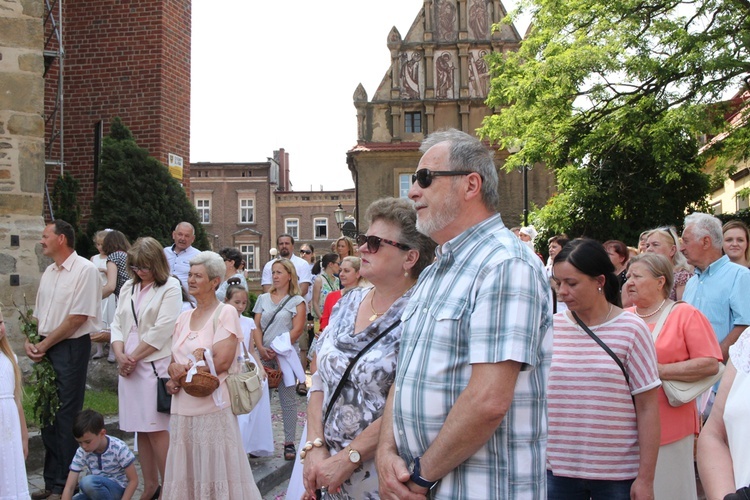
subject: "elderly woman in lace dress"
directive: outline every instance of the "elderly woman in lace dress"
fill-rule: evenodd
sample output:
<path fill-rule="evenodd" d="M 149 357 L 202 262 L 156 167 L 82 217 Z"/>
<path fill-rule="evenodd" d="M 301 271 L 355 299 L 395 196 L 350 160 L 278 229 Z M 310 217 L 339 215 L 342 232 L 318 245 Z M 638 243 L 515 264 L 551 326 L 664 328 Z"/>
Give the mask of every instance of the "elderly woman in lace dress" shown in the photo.
<path fill-rule="evenodd" d="M 373 460 L 387 394 L 394 380 L 401 333 L 400 316 L 421 271 L 433 260 L 435 242 L 416 231 L 416 213 L 412 204 L 406 200 L 388 198 L 375 201 L 367 211 L 368 231 L 357 238 L 361 256 L 360 274 L 371 282 L 372 286 L 353 289 L 335 306 L 328 326 L 322 336 L 316 356 L 318 370 L 314 375 L 308 407 L 308 442 L 300 453 L 304 455 L 304 483 L 306 492 L 303 498 L 315 498 L 316 490 L 326 491 L 329 498 L 378 498 L 378 480 Z"/>

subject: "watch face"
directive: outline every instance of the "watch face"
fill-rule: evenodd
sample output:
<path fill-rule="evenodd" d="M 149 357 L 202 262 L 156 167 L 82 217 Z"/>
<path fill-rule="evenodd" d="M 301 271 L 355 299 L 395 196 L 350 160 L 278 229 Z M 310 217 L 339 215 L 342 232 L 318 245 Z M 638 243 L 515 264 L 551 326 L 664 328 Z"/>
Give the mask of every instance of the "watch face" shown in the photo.
<path fill-rule="evenodd" d="M 349 458 L 352 463 L 359 463 L 361 459 L 360 453 L 359 452 L 355 450 L 351 450 L 349 453 Z"/>

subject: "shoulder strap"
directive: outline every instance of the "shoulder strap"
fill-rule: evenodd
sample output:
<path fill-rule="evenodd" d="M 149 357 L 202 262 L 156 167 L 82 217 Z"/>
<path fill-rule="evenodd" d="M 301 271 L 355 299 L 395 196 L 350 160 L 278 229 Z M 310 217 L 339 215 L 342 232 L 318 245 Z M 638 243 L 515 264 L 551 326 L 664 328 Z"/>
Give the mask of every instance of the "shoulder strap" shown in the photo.
<path fill-rule="evenodd" d="M 652 337 L 655 342 L 666 320 L 674 307 L 678 304 L 684 301 L 675 301 L 666 309 L 662 313 L 652 332 Z"/>
<path fill-rule="evenodd" d="M 213 318 L 213 331 L 215 334 L 218 324 L 218 319 L 221 312 L 223 310 L 224 304 L 220 303 L 219 304 L 216 309 Z"/>
<path fill-rule="evenodd" d="M 134 303 L 132 293 L 131 294 L 130 300 L 131 306 L 131 310 L 132 310 L 135 323 L 136 327 L 138 327 L 138 320 L 134 305 Z"/>
<path fill-rule="evenodd" d="M 402 322 L 399 318 L 385 330 L 377 336 L 362 349 L 350 362 L 347 368 L 341 378 L 333 394 L 327 407 L 326 413 L 323 422 L 324 426 L 335 403 L 340 395 L 353 367 L 360 358 L 377 342 Z"/>
<path fill-rule="evenodd" d="M 583 322 L 574 311 L 570 311 L 573 317 L 581 328 L 594 340 L 599 344 L 602 348 L 617 364 L 620 368 L 629 387 L 629 377 L 623 364 L 621 361 L 613 351 L 596 335 Z"/>
<path fill-rule="evenodd" d="M 263 328 L 261 324 L 263 330 L 267 330 L 274 320 L 277 314 L 282 310 L 285 305 L 292 297 L 291 295 L 287 295 L 287 296 L 274 311 L 270 319 Z M 270 299 L 270 294 L 269 296 L 269 301 Z"/>

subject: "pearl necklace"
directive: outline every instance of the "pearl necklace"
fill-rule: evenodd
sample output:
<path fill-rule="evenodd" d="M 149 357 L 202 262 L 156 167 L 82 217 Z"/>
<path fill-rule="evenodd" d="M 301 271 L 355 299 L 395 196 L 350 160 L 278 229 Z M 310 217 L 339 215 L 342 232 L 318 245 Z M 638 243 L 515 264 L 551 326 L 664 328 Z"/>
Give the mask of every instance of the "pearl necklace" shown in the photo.
<path fill-rule="evenodd" d="M 667 299 L 664 299 L 664 300 L 658 308 L 654 311 L 650 313 L 646 314 L 642 314 L 638 313 L 638 307 L 636 306 L 634 310 L 637 316 L 643 319 L 643 318 L 647 318 L 653 316 L 659 312 L 663 307 L 666 302 Z"/>

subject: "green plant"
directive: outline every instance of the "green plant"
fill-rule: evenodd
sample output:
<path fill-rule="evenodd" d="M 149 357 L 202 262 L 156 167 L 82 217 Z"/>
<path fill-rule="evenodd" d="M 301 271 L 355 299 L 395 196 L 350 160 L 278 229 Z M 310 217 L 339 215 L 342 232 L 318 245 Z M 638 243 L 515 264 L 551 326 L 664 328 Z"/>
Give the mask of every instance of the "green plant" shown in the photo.
<path fill-rule="evenodd" d="M 92 409 L 106 416 L 116 415 L 118 412 L 118 396 L 116 392 L 112 391 L 98 391 L 90 390 L 85 393 L 83 407 Z M 33 403 L 30 392 L 28 388 L 25 388 L 22 403 L 28 426 L 37 428 L 41 425 L 36 418 L 33 411 Z"/>

